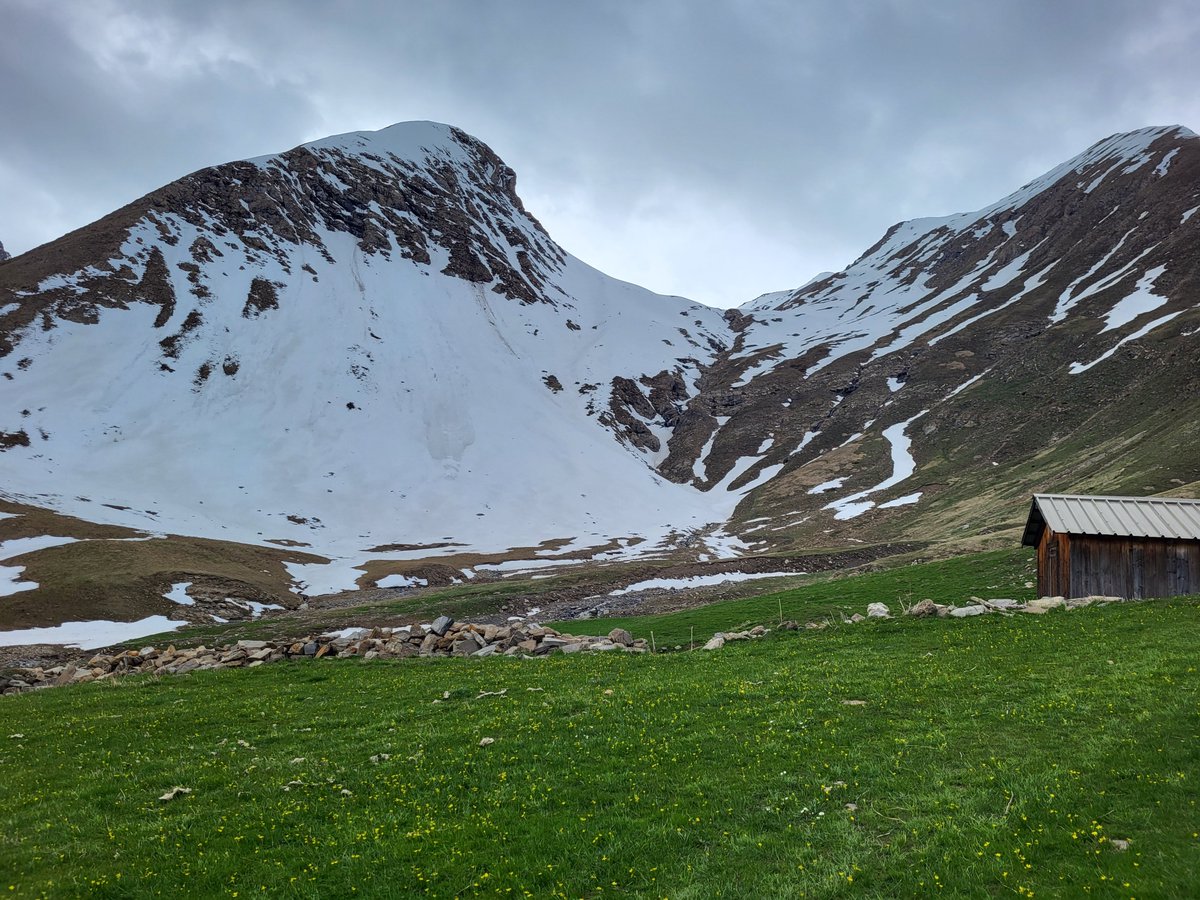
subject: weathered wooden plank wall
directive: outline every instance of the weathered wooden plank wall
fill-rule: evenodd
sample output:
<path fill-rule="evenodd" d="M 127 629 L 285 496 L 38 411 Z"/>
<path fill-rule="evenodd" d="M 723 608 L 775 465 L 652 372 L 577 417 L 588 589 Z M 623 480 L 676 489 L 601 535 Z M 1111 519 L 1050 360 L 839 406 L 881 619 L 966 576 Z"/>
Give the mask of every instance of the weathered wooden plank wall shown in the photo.
<path fill-rule="evenodd" d="M 1052 586 L 1059 588 L 1057 594 L 1069 597 L 1100 595 L 1130 598 L 1160 597 L 1200 593 L 1200 541 L 1166 540 L 1142 538 L 1069 535 L 1069 550 L 1065 555 L 1060 549 L 1058 555 L 1067 557 L 1066 577 L 1060 570 Z M 1039 576 L 1041 572 L 1042 551 L 1039 546 Z M 1043 580 L 1039 577 L 1039 589 Z"/>

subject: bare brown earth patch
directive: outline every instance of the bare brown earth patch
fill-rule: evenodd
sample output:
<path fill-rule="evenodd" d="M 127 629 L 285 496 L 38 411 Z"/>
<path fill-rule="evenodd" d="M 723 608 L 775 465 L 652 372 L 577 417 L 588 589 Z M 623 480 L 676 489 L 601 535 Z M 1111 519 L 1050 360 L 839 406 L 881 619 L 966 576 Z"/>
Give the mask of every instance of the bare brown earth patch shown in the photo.
<path fill-rule="evenodd" d="M 180 619 L 187 609 L 164 598 L 172 583 L 192 581 L 197 591 L 211 591 L 258 602 L 295 606 L 301 599 L 290 591 L 292 581 L 284 566 L 285 562 L 325 562 L 325 558 L 296 551 L 173 535 L 145 540 L 130 540 L 144 535 L 136 530 L 97 524 L 26 505 L 0 501 L 0 510 L 18 515 L 0 521 L 0 540 L 51 535 L 77 538 L 77 542 L 26 553 L 9 563 L 26 567 L 21 578 L 39 583 L 39 588 L 0 598 L 0 630 L 50 626 L 67 621 L 111 620 L 130 621 L 161 613 Z"/>

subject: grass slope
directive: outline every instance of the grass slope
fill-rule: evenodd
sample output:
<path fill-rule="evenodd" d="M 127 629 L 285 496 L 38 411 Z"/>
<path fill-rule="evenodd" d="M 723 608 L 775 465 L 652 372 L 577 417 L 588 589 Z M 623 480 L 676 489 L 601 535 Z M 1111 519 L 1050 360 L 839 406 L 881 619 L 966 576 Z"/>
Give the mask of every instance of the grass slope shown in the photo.
<path fill-rule="evenodd" d="M 1019 549 L 973 554 L 930 563 L 916 563 L 848 577 L 826 577 L 802 587 L 740 600 L 716 603 L 665 615 L 626 617 L 550 623 L 555 627 L 570 633 L 605 634 L 615 627 L 627 628 L 634 636 L 650 639 L 652 633 L 658 647 L 687 646 L 693 635 L 699 644 L 719 631 L 734 631 L 760 624 L 770 626 L 782 619 L 802 622 L 865 612 L 868 603 L 885 602 L 897 615 L 901 608 L 927 598 L 943 604 L 965 604 L 972 595 L 988 598 L 1032 599 L 1036 591 L 1023 586 L 1035 578 L 1034 558 L 1028 550 Z"/>
<path fill-rule="evenodd" d="M 962 621 L 900 619 L 771 638 L 710 654 L 628 657 L 305 663 L 50 690 L 0 701 L 0 834 L 0 887 L 15 896 L 290 895 L 461 895 L 746 897 L 1078 895 L 1136 897 L 1190 895 L 1200 875 L 1200 810 L 1196 808 L 1200 700 L 1193 642 L 1200 604 L 1175 601 Z M 156 799 L 176 784 L 193 790 L 168 803 Z M 1114 850 L 1110 837 L 1130 840 L 1127 852 Z"/>

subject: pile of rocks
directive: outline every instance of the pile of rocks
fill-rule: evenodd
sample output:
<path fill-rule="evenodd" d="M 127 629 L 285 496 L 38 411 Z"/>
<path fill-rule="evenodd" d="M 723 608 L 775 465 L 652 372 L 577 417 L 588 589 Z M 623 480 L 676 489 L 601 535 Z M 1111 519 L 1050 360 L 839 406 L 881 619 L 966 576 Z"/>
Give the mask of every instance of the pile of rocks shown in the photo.
<path fill-rule="evenodd" d="M 444 615 L 428 626 L 416 625 L 394 628 L 361 629 L 310 636 L 298 641 L 243 640 L 215 648 L 200 647 L 177 650 L 173 645 L 161 650 L 151 647 L 112 654 L 98 654 L 85 661 L 47 668 L 23 668 L 0 676 L 0 693 L 7 694 L 74 683 L 105 680 L 131 674 L 186 674 L 193 671 L 222 668 L 251 668 L 287 659 L 358 658 L 362 659 L 449 656 L 465 657 L 510 656 L 544 656 L 552 653 L 601 652 L 646 653 L 649 649 L 644 639 L 634 639 L 625 629 L 615 628 L 606 636 L 576 636 L 532 623 L 511 623 L 503 626 L 457 623 Z"/>

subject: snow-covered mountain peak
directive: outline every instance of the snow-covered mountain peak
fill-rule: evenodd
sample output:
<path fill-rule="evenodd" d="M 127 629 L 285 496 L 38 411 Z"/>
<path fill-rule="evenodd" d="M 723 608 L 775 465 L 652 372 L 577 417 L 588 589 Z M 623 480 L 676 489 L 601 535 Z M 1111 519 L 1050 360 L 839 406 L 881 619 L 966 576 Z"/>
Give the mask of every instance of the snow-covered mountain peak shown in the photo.
<path fill-rule="evenodd" d="M 559 537 L 586 546 L 635 536 L 655 543 L 670 533 L 721 518 L 697 489 L 664 480 L 653 468 L 668 453 L 669 422 L 697 392 L 703 369 L 733 340 L 721 312 L 611 279 L 561 250 L 521 205 L 512 172 L 488 146 L 457 129 L 433 123 L 406 123 L 379 131 L 338 135 L 273 155 L 208 168 L 179 179 L 103 220 L 4 266 L 0 273 L 0 443 L 8 490 L 81 515 L 244 541 L 298 541 L 332 554 L 354 554 L 376 545 L 436 541 L 494 550 Z"/>
<path fill-rule="evenodd" d="M 483 145 L 459 129 L 446 124 L 429 121 L 405 121 L 377 130 L 354 131 L 325 137 L 302 144 L 297 148 L 315 152 L 328 150 L 361 155 L 386 155 L 415 162 L 436 155 L 450 156 L 463 152 L 463 148 L 471 144 Z M 246 161 L 262 165 L 277 159 L 282 155 L 277 153 L 252 158 Z"/>

